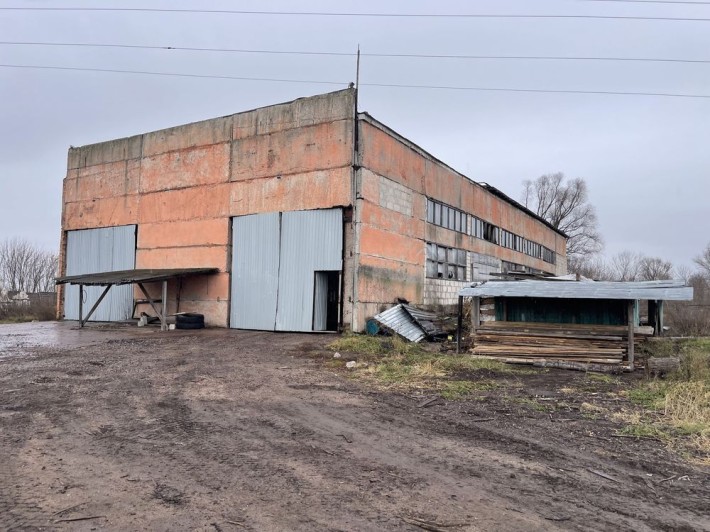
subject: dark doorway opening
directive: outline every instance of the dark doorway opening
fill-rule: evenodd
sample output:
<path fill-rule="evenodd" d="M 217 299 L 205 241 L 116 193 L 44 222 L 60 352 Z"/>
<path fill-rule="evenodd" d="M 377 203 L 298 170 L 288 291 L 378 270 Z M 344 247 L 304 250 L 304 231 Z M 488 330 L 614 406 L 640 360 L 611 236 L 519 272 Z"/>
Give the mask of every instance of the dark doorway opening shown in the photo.
<path fill-rule="evenodd" d="M 315 271 L 314 296 L 313 331 L 338 331 L 339 315 L 340 271 Z"/>

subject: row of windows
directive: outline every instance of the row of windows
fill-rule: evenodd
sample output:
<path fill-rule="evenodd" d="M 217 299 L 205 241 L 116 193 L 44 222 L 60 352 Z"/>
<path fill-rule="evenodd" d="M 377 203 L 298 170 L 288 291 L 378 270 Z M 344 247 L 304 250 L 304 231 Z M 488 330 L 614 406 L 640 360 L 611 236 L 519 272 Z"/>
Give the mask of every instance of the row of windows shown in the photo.
<path fill-rule="evenodd" d="M 427 222 L 452 230 L 466 234 L 469 234 L 468 229 L 469 215 L 459 210 L 444 204 L 430 200 L 427 200 Z"/>
<path fill-rule="evenodd" d="M 543 274 L 547 272 L 533 268 L 515 263 L 507 261 L 501 261 L 501 273 L 515 272 L 536 273 Z"/>
<path fill-rule="evenodd" d="M 458 280 L 458 281 L 467 281 L 466 267 L 467 259 L 467 251 L 459 249 L 447 247 L 432 243 L 427 243 L 426 254 L 427 258 L 426 265 L 426 274 L 427 278 Z"/>
<path fill-rule="evenodd" d="M 552 264 L 556 264 L 556 258 L 553 250 L 508 231 L 454 208 L 427 198 L 427 222 L 478 238 L 525 254 Z M 469 217 L 471 221 L 469 228 Z"/>

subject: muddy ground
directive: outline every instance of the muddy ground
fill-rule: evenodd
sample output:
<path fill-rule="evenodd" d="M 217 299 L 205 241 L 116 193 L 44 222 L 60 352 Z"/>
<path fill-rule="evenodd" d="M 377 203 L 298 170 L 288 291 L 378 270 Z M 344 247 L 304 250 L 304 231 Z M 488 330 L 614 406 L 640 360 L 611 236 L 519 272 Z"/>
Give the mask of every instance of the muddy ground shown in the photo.
<path fill-rule="evenodd" d="M 133 530 L 469 530 L 710 530 L 708 469 L 686 463 L 657 441 L 615 437 L 619 425 L 587 414 L 579 406 L 583 401 L 605 400 L 606 395 L 577 372 L 553 371 L 520 376 L 520 385 L 503 393 L 492 389 L 466 401 L 424 403 L 435 396 L 377 391 L 327 369 L 317 357 L 334 337 L 221 330 L 161 332 L 152 329 L 92 327 L 78 332 L 72 323 L 0 326 L 0 529 Z M 560 389 L 579 388 L 579 397 L 561 393 Z"/>

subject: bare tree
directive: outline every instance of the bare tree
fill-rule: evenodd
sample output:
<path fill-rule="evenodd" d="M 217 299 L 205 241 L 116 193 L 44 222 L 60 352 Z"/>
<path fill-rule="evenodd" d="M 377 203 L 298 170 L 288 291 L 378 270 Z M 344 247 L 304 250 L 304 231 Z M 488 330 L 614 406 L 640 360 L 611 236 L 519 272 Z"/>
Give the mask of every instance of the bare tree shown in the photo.
<path fill-rule="evenodd" d="M 617 254 L 611 258 L 609 267 L 612 280 L 619 281 L 636 281 L 639 277 L 641 262 L 644 260 L 641 254 L 626 250 Z"/>
<path fill-rule="evenodd" d="M 568 268 L 569 272 L 591 279 L 599 281 L 612 280 L 613 277 L 610 269 L 603 257 L 581 256 L 573 256 L 568 261 Z"/>
<path fill-rule="evenodd" d="M 0 242 L 0 286 L 12 291 L 38 292 L 54 290 L 54 279 L 57 269 L 57 257 L 55 253 L 40 249 L 23 239 L 13 238 Z"/>
<path fill-rule="evenodd" d="M 700 269 L 702 274 L 703 275 L 710 279 L 710 244 L 709 242 L 704 250 L 699 256 L 695 257 L 694 261 Z"/>
<path fill-rule="evenodd" d="M 567 252 L 568 260 L 592 255 L 601 251 L 603 244 L 602 238 L 597 228 L 597 218 L 595 209 L 588 201 L 588 191 L 586 183 L 583 179 L 578 178 L 565 181 L 565 176 L 561 173 L 544 175 L 533 181 L 529 180 L 524 182 L 523 202 L 525 206 L 546 220 L 552 225 L 568 235 Z"/>
<path fill-rule="evenodd" d="M 657 257 L 645 257 L 640 261 L 639 268 L 639 280 L 664 280 L 671 279 L 673 275 L 673 267 L 672 263 Z"/>

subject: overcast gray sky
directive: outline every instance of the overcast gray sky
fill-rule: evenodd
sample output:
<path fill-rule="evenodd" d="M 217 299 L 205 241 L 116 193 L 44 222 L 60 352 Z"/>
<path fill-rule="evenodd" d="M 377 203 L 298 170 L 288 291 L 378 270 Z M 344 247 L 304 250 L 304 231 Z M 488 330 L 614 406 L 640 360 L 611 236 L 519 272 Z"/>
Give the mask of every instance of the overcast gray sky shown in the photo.
<path fill-rule="evenodd" d="M 710 63 L 424 59 L 362 56 L 360 110 L 366 111 L 473 179 L 487 182 L 518 199 L 522 181 L 555 171 L 587 179 L 609 255 L 628 249 L 688 265 L 710 240 L 710 99 L 609 95 L 466 91 L 375 87 L 366 83 L 531 89 L 710 94 Z M 334 81 L 342 85 L 201 79 L 110 73 L 0 68 L 0 240 L 18 235 L 47 248 L 57 249 L 60 230 L 61 192 L 68 148 L 232 113 L 344 87 L 355 78 L 355 58 L 343 57 L 77 47 L 56 47 L 0 44 L 0 64 L 54 66 L 268 78 Z M 514 18 L 386 18 L 227 14 L 0 10 L 0 41 L 11 42 L 91 43 L 354 53 L 359 43 L 363 53 L 640 57 L 710 60 L 710 22 L 687 21 Z M 84 0 L 0 0 L 0 7 L 115 7 L 352 12 L 647 16 L 710 19 L 710 5 L 571 0 L 385 1 L 137 1 L 91 2 Z"/>

